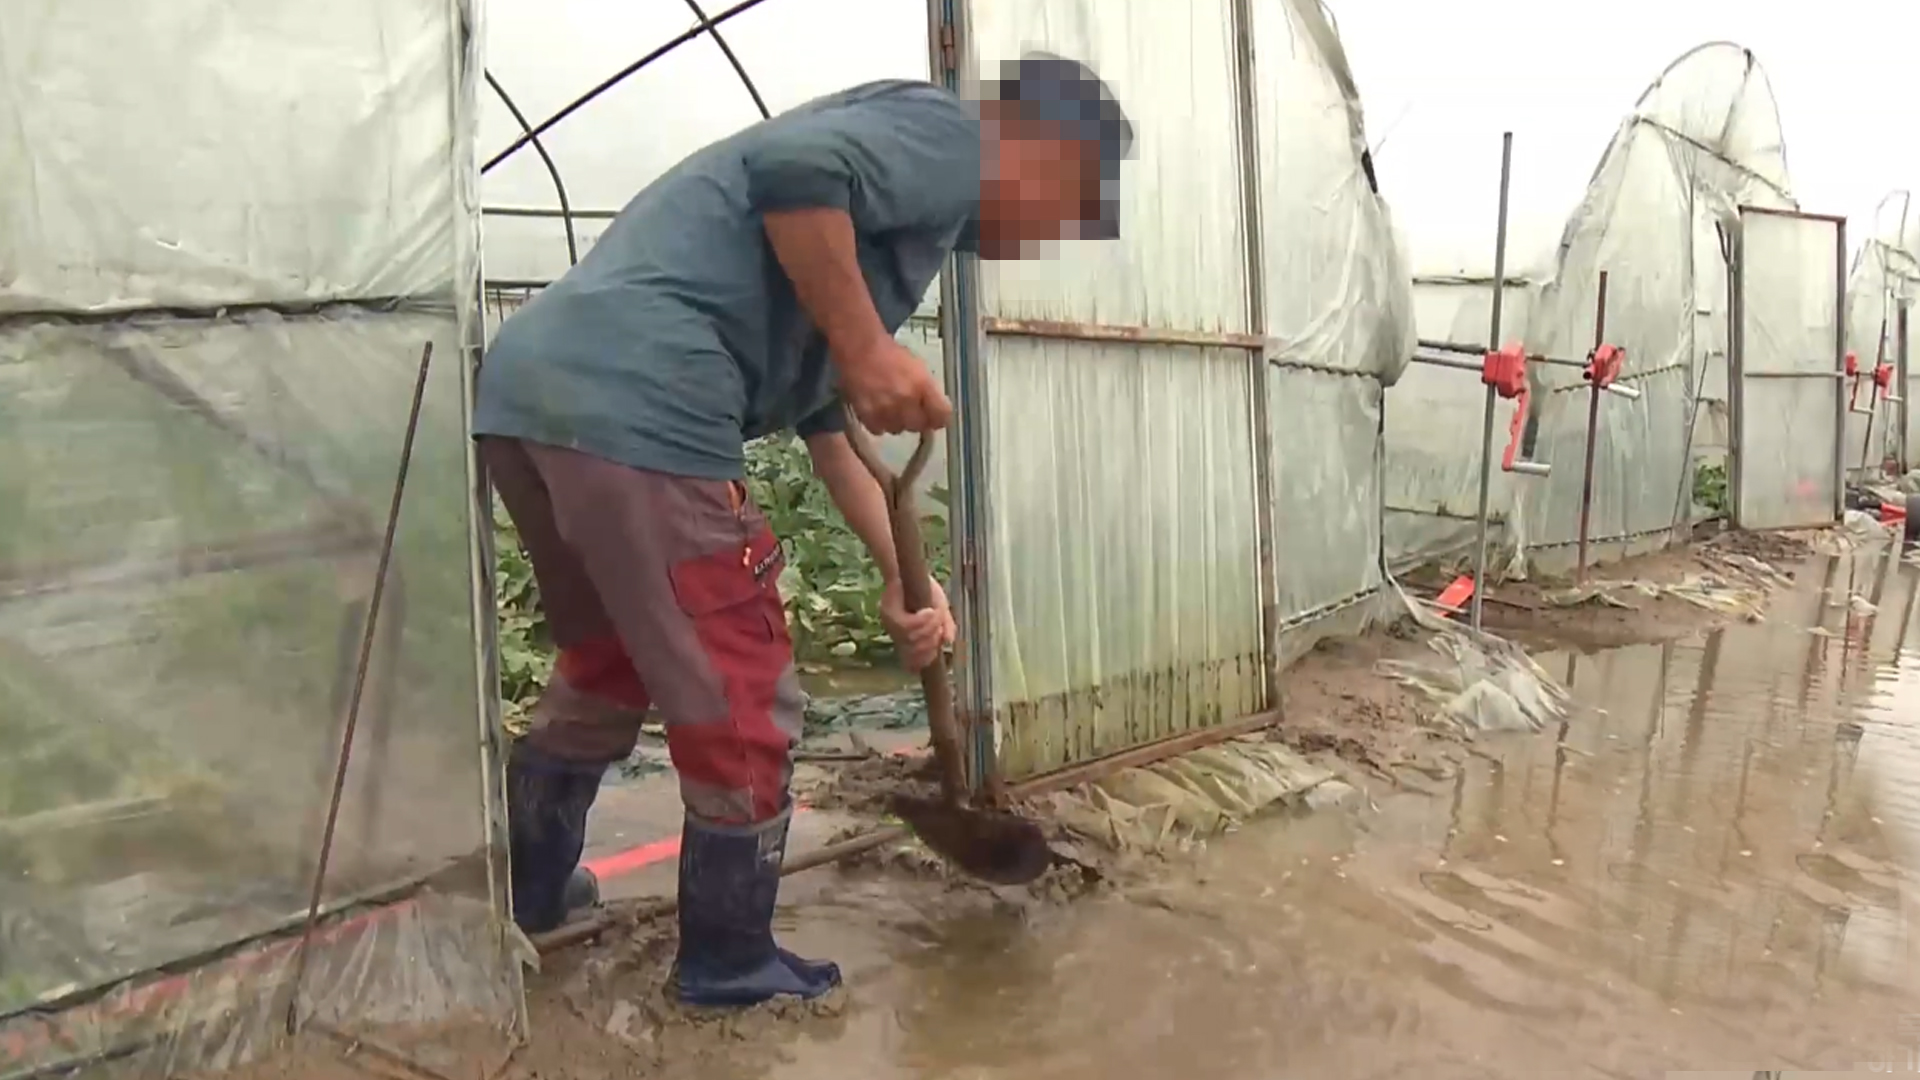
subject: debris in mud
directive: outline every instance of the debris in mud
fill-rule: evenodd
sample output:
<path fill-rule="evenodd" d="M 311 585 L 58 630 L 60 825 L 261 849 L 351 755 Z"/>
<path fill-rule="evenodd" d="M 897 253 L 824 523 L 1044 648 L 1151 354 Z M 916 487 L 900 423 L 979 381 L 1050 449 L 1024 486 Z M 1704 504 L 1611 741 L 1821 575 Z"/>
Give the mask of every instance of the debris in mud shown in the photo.
<path fill-rule="evenodd" d="M 1817 546 L 1815 540 L 1825 534 L 1821 532 L 1806 534 L 1789 531 L 1736 531 L 1730 530 L 1697 545 L 1694 551 L 1738 555 L 1776 567 L 1788 566 L 1799 562 L 1814 554 Z"/>
<path fill-rule="evenodd" d="M 1834 532 L 1803 535 L 1789 532 L 1724 532 L 1704 542 L 1595 568 L 1586 584 L 1575 586 L 1565 581 L 1509 582 L 1498 587 L 1500 603 L 1485 608 L 1487 630 L 1543 647 L 1601 648 L 1684 636 L 1723 621 L 1760 621 L 1772 593 L 1794 579 L 1789 568 L 1813 554 L 1817 543 L 1829 543 Z"/>
<path fill-rule="evenodd" d="M 816 809 L 835 809 L 871 815 L 885 815 L 888 800 L 897 793 L 929 797 L 937 793 L 938 785 L 931 769 L 930 758 L 919 756 L 877 755 L 839 764 L 817 779 L 795 779 L 795 796 Z"/>
<path fill-rule="evenodd" d="M 700 1010 L 679 1004 L 670 982 L 677 940 L 673 919 L 664 917 L 639 924 L 631 933 L 609 938 L 578 957 L 567 969 L 542 978 L 529 989 L 538 1027 L 554 1028 L 554 1012 L 574 1020 L 569 1038 L 540 1040 L 517 1060 L 510 1076 L 631 1075 L 637 1070 L 667 1069 L 671 1075 L 712 1075 L 716 1069 L 738 1067 L 742 1053 L 755 1047 L 774 1054 L 778 1040 L 767 1038 L 776 1028 L 830 1035 L 847 1011 L 847 991 L 842 987 L 813 1002 L 785 997 L 744 1010 Z M 582 1070 L 588 1058 L 600 1058 L 608 1068 Z"/>
<path fill-rule="evenodd" d="M 978 881 L 947 862 L 917 838 L 911 837 L 846 859 L 841 865 L 846 872 L 868 871 L 938 884 L 949 890 L 988 893 L 1002 899 L 1019 895 L 1045 902 L 1065 902 L 1100 891 L 1119 868 L 1106 853 L 1091 848 L 1057 827 L 1048 839 L 1058 861 L 1037 879 L 1023 886 L 994 886 Z M 829 838 L 829 843 L 837 843 L 868 831 L 863 827 L 846 829 Z"/>
<path fill-rule="evenodd" d="M 1429 719 L 1451 734 L 1467 739 L 1489 732 L 1537 731 L 1565 714 L 1568 692 L 1519 648 L 1500 639 L 1436 620 L 1435 634 L 1428 644 L 1445 662 L 1382 661 L 1380 672 L 1419 692 L 1439 707 Z"/>
<path fill-rule="evenodd" d="M 1317 759 L 1334 757 L 1384 781 L 1393 782 L 1396 770 L 1409 763 L 1426 763 L 1435 735 L 1422 721 L 1431 705 L 1411 689 L 1378 673 L 1380 661 L 1416 658 L 1424 653 L 1427 634 L 1410 616 L 1353 638 L 1325 641 L 1286 670 L 1282 677 L 1281 721 L 1271 737 L 1303 755 Z"/>
<path fill-rule="evenodd" d="M 1048 815 L 1070 833 L 1123 856 L 1163 856 L 1184 851 L 1274 806 L 1299 803 L 1311 790 L 1336 778 L 1332 771 L 1309 762 L 1276 743 L 1258 738 L 1243 738 L 1199 749 L 1145 767 L 1127 769 L 1051 797 Z"/>

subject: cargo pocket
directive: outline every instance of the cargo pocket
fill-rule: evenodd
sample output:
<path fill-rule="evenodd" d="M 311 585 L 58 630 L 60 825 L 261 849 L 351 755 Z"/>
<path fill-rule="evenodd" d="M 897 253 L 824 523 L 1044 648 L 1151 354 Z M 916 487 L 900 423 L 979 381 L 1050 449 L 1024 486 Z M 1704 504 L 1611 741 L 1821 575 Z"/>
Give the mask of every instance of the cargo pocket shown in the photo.
<path fill-rule="evenodd" d="M 770 709 L 776 685 L 792 656 L 776 584 L 782 561 L 779 548 L 768 529 L 741 547 L 733 547 L 676 563 L 669 572 L 676 600 L 690 622 L 733 708 Z"/>

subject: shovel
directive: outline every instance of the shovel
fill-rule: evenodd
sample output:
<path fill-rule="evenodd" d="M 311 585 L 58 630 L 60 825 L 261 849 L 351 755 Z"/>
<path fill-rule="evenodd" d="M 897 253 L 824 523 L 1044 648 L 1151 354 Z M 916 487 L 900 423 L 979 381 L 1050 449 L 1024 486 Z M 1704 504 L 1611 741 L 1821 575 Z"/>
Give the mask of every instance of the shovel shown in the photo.
<path fill-rule="evenodd" d="M 1021 885 L 1037 879 L 1053 864 L 1053 853 L 1036 823 L 1007 811 L 969 806 L 959 727 L 955 716 L 946 656 L 938 654 L 920 674 L 942 791 L 938 800 L 898 794 L 889 799 L 890 808 L 931 850 L 971 876 L 995 885 Z M 904 605 L 910 613 L 932 606 L 931 588 L 914 489 L 932 451 L 931 436 L 923 433 L 908 463 L 897 476 L 883 463 L 871 438 L 849 409 L 847 435 L 855 453 L 878 483 L 886 500 L 899 568 Z"/>

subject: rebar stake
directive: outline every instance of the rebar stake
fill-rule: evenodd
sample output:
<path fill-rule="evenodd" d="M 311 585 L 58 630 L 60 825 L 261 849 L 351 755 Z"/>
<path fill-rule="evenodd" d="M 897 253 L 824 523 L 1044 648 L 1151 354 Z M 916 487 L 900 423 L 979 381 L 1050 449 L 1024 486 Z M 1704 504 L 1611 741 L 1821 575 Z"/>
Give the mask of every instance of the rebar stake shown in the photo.
<path fill-rule="evenodd" d="M 299 996 L 322 903 L 324 886 L 350 762 L 353 742 L 368 675 L 410 464 L 420 419 L 434 345 L 429 340 L 423 348 L 369 602 L 327 812 L 311 886 L 309 907 L 295 954 L 292 978 L 289 982 L 285 1029 L 290 1036 L 297 1032 Z"/>
<path fill-rule="evenodd" d="M 1590 367 L 1589 401 L 1580 508 L 1576 584 L 1584 585 L 1587 577 L 1590 518 L 1595 475 L 1595 460 L 1600 399 L 1605 387 L 1601 379 L 1594 376 Z M 1601 270 L 1598 281 L 1593 348 L 1596 356 L 1606 343 L 1605 338 L 1609 271 Z"/>
<path fill-rule="evenodd" d="M 1488 526 L 1491 478 L 1493 467 L 1494 414 L 1496 405 L 1496 388 L 1490 384 L 1485 389 L 1483 412 L 1482 462 L 1477 515 L 1478 530 L 1473 591 L 1470 608 L 1470 627 L 1476 631 L 1481 630 L 1488 550 Z M 1505 266 L 1511 170 L 1512 135 L 1511 131 L 1503 133 L 1492 301 L 1488 349 L 1500 349 L 1505 281 Z"/>

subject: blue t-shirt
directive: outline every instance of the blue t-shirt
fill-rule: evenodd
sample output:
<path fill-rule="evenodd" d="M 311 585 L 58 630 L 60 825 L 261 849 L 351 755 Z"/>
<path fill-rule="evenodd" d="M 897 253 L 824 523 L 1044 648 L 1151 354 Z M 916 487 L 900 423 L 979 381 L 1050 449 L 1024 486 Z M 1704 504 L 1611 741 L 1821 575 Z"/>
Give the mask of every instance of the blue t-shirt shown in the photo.
<path fill-rule="evenodd" d="M 741 478 L 744 442 L 791 427 L 804 435 L 840 430 L 844 420 L 824 339 L 812 325 L 764 235 L 762 213 L 797 208 L 830 207 L 848 210 L 854 226 L 860 265 L 882 323 L 894 332 L 912 315 L 953 249 L 974 246 L 980 195 L 980 120 L 975 106 L 929 83 L 883 80 L 817 99 L 700 150 L 649 185 L 628 204 L 580 263 L 506 320 L 486 352 L 477 388 L 474 434 L 510 436 L 578 450 L 641 469 L 711 479 Z"/>

